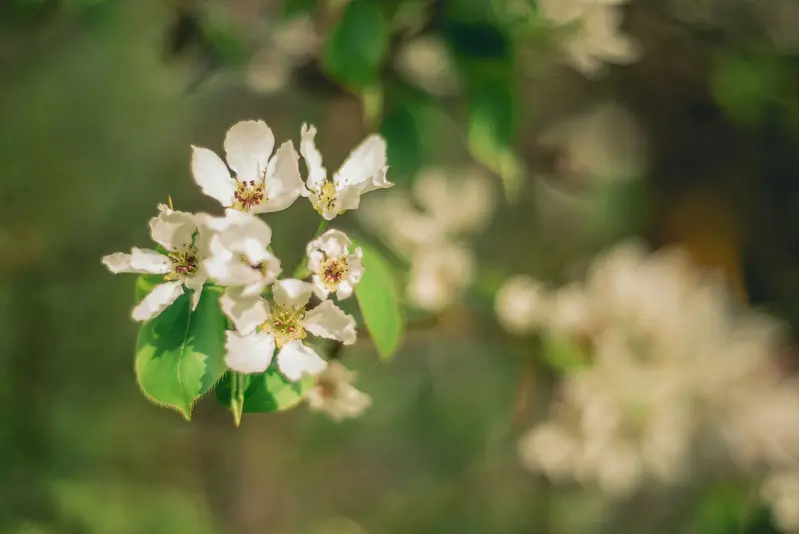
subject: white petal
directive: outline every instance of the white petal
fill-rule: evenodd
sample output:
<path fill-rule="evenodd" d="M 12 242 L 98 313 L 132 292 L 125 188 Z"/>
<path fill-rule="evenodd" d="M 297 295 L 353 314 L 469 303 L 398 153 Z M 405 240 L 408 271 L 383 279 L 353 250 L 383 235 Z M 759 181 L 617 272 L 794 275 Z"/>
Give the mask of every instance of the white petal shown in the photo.
<path fill-rule="evenodd" d="M 103 257 L 102 262 L 113 274 L 126 273 L 153 274 L 165 274 L 169 272 L 172 264 L 168 257 L 158 252 L 152 250 L 133 248 L 131 254 L 120 253 L 116 253 Z"/>
<path fill-rule="evenodd" d="M 296 279 L 286 279 L 275 282 L 273 286 L 273 296 L 275 304 L 282 307 L 291 308 L 302 308 L 307 304 L 313 291 L 312 284 Z"/>
<path fill-rule="evenodd" d="M 311 348 L 306 346 L 299 341 L 295 341 L 283 346 L 279 352 L 277 358 L 278 367 L 281 373 L 288 379 L 292 381 L 298 381 L 305 375 L 315 376 L 324 371 L 327 366 L 327 362 L 323 359 Z"/>
<path fill-rule="evenodd" d="M 300 152 L 305 162 L 308 172 L 306 183 L 309 190 L 314 191 L 318 191 L 326 179 L 327 172 L 322 162 L 322 157 L 315 144 L 315 138 L 317 131 L 315 127 L 303 123 L 301 133 Z"/>
<path fill-rule="evenodd" d="M 352 243 L 345 233 L 339 230 L 331 229 L 312 241 L 307 245 L 306 252 L 310 259 L 314 251 L 323 251 L 328 257 L 335 258 L 343 258 L 347 256 L 350 247 Z"/>
<path fill-rule="evenodd" d="M 176 281 L 158 285 L 132 310 L 132 318 L 136 321 L 146 321 L 158 315 L 173 303 L 184 292 L 183 287 L 181 282 Z"/>
<path fill-rule="evenodd" d="M 352 151 L 336 174 L 335 180 L 337 188 L 345 186 L 358 186 L 372 180 L 386 165 L 386 141 L 381 137 L 374 134 L 368 137 Z"/>
<path fill-rule="evenodd" d="M 130 263 L 130 254 L 122 253 L 113 253 L 102 258 L 102 262 L 113 274 L 126 273 L 133 273 Z"/>
<path fill-rule="evenodd" d="M 290 140 L 282 144 L 270 162 L 266 173 L 265 186 L 265 201 L 253 208 L 253 213 L 263 213 L 280 211 L 288 208 L 297 200 L 304 188 L 299 169 L 299 156 Z"/>
<path fill-rule="evenodd" d="M 204 194 L 213 198 L 220 202 L 224 207 L 232 206 L 236 184 L 224 162 L 211 150 L 204 148 L 192 146 L 192 157 L 191 166 L 194 179 Z"/>
<path fill-rule="evenodd" d="M 170 251 L 175 251 L 179 249 L 184 248 L 192 244 L 194 234 L 197 230 L 197 226 L 194 219 L 193 215 L 189 213 L 168 209 L 163 211 L 157 216 L 152 218 L 149 222 L 150 231 L 152 239 Z"/>
<path fill-rule="evenodd" d="M 243 294 L 244 288 L 227 288 L 219 300 L 222 311 L 233 323 L 237 331 L 245 335 L 251 333 L 261 324 L 266 321 L 269 315 L 269 305 L 260 295 L 248 296 Z"/>
<path fill-rule="evenodd" d="M 314 293 L 320 300 L 324 300 L 328 298 L 330 291 L 325 284 L 322 279 L 318 274 L 314 274 L 312 278 Z"/>
<path fill-rule="evenodd" d="M 201 270 L 194 276 L 183 281 L 184 286 L 192 291 L 191 300 L 192 311 L 196 309 L 199 303 L 202 293 L 204 285 L 208 277 Z"/>
<path fill-rule="evenodd" d="M 275 347 L 275 339 L 266 332 L 252 333 L 248 335 L 243 335 L 229 330 L 226 334 L 226 350 L 225 363 L 231 370 L 243 373 L 257 373 L 264 372 L 269 366 L 273 358 Z"/>
<path fill-rule="evenodd" d="M 352 316 L 348 315 L 331 301 L 327 300 L 312 310 L 306 313 L 305 317 L 302 322 L 304 328 L 313 334 L 319 337 L 341 341 L 346 345 L 351 345 L 356 341 L 355 320 Z"/>
<path fill-rule="evenodd" d="M 352 295 L 354 291 L 354 287 L 353 283 L 348 280 L 344 280 L 339 283 L 336 293 L 336 298 L 340 301 L 348 298 Z"/>
<path fill-rule="evenodd" d="M 261 180 L 265 171 L 275 144 L 275 138 L 270 128 L 262 121 L 240 121 L 228 130 L 224 143 L 228 165 L 235 171 L 240 181 Z"/>

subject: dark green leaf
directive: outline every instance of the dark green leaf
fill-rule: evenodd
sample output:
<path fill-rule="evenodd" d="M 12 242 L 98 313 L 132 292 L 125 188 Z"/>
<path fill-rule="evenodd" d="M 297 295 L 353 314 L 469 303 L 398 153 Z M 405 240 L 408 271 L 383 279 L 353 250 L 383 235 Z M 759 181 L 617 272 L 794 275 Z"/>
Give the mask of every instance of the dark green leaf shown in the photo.
<path fill-rule="evenodd" d="M 415 113 L 417 110 L 407 103 L 396 103 L 384 117 L 379 131 L 386 138 L 388 152 L 387 157 L 393 178 L 401 180 L 410 180 L 418 171 L 421 167 L 423 162 L 423 149 L 421 139 L 422 138 Z"/>
<path fill-rule="evenodd" d="M 174 304 L 156 317 L 142 325 L 138 335 L 135 363 L 136 376 L 141 389 L 145 396 L 156 404 L 177 410 L 188 420 L 195 402 L 215 385 L 225 370 L 224 360 L 226 320 L 218 305 L 219 290 L 205 287 L 196 310 L 191 311 L 191 295 L 187 292 L 177 299 Z M 137 296 L 144 295 L 153 285 L 153 280 L 142 276 L 137 283 Z"/>
<path fill-rule="evenodd" d="M 338 23 L 332 31 L 323 51 L 323 68 L 334 79 L 350 89 L 360 89 L 370 84 L 377 76 L 388 42 L 388 29 L 378 2 L 371 0 L 351 0 L 346 6 Z"/>
<path fill-rule="evenodd" d="M 281 6 L 280 17 L 286 20 L 302 15 L 313 12 L 317 7 L 319 3 L 319 0 L 283 0 Z"/>
<path fill-rule="evenodd" d="M 401 311 L 400 304 L 399 289 L 395 275 L 390 264 L 377 251 L 361 242 L 354 243 L 361 248 L 363 253 L 363 263 L 365 270 L 362 278 L 356 287 L 356 295 L 360 309 L 367 327 L 382 359 L 387 360 L 392 357 L 399 347 L 403 337 L 404 329 L 404 321 Z"/>
<path fill-rule="evenodd" d="M 260 374 L 242 375 L 244 388 L 243 399 L 240 410 L 245 413 L 262 413 L 287 410 L 296 406 L 314 384 L 314 377 L 306 377 L 296 383 L 287 380 L 278 370 L 275 360 L 266 372 Z M 236 401 L 231 381 L 236 375 L 228 372 L 220 382 L 216 389 L 217 398 L 221 404 L 233 410 Z"/>
<path fill-rule="evenodd" d="M 502 30 L 488 22 L 471 22 L 449 21 L 444 30 L 445 36 L 450 43 L 457 56 L 463 60 L 505 59 L 510 57 L 511 44 L 508 37 Z"/>

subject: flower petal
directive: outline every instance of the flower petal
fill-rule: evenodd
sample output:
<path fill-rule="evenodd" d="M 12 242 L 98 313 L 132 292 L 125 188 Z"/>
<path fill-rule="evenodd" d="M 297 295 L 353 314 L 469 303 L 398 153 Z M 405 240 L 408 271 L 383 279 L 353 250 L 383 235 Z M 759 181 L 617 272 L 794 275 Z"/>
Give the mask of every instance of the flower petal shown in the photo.
<path fill-rule="evenodd" d="M 280 211 L 289 208 L 299 197 L 304 189 L 298 165 L 299 157 L 291 141 L 287 141 L 281 145 L 274 157 L 270 161 L 266 172 L 265 185 L 265 201 L 253 207 L 253 213 L 263 213 Z"/>
<path fill-rule="evenodd" d="M 322 162 L 322 157 L 315 144 L 315 138 L 317 131 L 315 127 L 302 124 L 301 135 L 300 152 L 305 162 L 308 172 L 306 182 L 308 190 L 313 191 L 318 191 L 322 186 L 327 176 L 327 172 Z"/>
<path fill-rule="evenodd" d="M 211 150 L 204 148 L 192 146 L 192 156 L 191 167 L 194 180 L 201 189 L 203 193 L 219 201 L 223 206 L 228 207 L 232 205 L 236 184 L 224 162 Z"/>
<path fill-rule="evenodd" d="M 181 282 L 176 281 L 158 285 L 133 309 L 132 314 L 133 321 L 146 321 L 158 315 L 173 303 L 177 298 L 183 294 L 184 290 Z"/>
<path fill-rule="evenodd" d="M 120 253 L 116 253 L 103 257 L 102 262 L 113 274 L 126 273 L 153 274 L 165 274 L 171 270 L 171 262 L 168 257 L 158 252 L 152 250 L 135 248 L 134 246 L 131 254 Z"/>
<path fill-rule="evenodd" d="M 273 295 L 275 304 L 282 307 L 291 308 L 298 308 L 305 307 L 309 300 L 313 290 L 312 284 L 296 279 L 286 279 L 275 282 L 273 286 Z"/>
<path fill-rule="evenodd" d="M 354 284 L 348 280 L 343 280 L 338 286 L 336 293 L 336 298 L 340 301 L 349 298 L 353 294 L 354 290 Z"/>
<path fill-rule="evenodd" d="M 193 312 L 196 309 L 199 303 L 202 293 L 204 285 L 207 279 L 206 275 L 201 269 L 198 273 L 191 277 L 184 280 L 183 283 L 186 288 L 192 290 L 191 301 L 191 308 Z"/>
<path fill-rule="evenodd" d="M 345 233 L 336 229 L 332 229 L 327 231 L 319 237 L 311 241 L 306 248 L 306 253 L 310 259 L 314 251 L 323 251 L 328 257 L 335 258 L 342 258 L 347 256 L 349 248 L 352 243 Z"/>
<path fill-rule="evenodd" d="M 359 187 L 371 180 L 386 167 L 386 142 L 381 136 L 374 134 L 369 136 L 354 149 L 337 172 L 335 178 L 337 189 L 346 185 Z"/>
<path fill-rule="evenodd" d="M 226 289 L 220 298 L 220 306 L 223 312 L 233 323 L 237 331 L 245 335 L 255 331 L 258 325 L 266 321 L 269 315 L 269 304 L 258 294 L 249 296 L 244 294 L 245 287 L 232 287 Z"/>
<path fill-rule="evenodd" d="M 159 206 L 160 212 L 158 216 L 154 217 L 149 221 L 150 233 L 153 240 L 161 245 L 169 251 L 174 251 L 188 246 L 192 244 L 194 234 L 197 230 L 197 225 L 192 214 L 173 210 L 164 205 Z"/>
<path fill-rule="evenodd" d="M 224 143 L 224 147 L 228 164 L 236 173 L 237 177 L 240 181 L 261 180 L 266 169 L 275 144 L 275 138 L 270 128 L 262 121 L 247 120 L 239 122 L 231 127 L 228 131 Z"/>
<path fill-rule="evenodd" d="M 295 382 L 300 380 L 305 375 L 316 376 L 327 368 L 327 362 L 323 359 L 311 348 L 303 344 L 299 341 L 294 341 L 283 346 L 279 352 L 277 358 L 278 367 L 281 373 L 288 379 Z"/>
<path fill-rule="evenodd" d="M 327 299 L 314 309 L 307 312 L 302 322 L 303 326 L 306 330 L 319 337 L 341 341 L 346 345 L 351 345 L 356 341 L 355 320 L 352 316 L 348 315 L 331 301 Z"/>
<path fill-rule="evenodd" d="M 226 350 L 225 363 L 231 370 L 242 373 L 262 373 L 269 367 L 273 357 L 275 348 L 275 339 L 266 332 L 252 333 L 248 335 L 243 335 L 229 330 L 226 334 Z"/>

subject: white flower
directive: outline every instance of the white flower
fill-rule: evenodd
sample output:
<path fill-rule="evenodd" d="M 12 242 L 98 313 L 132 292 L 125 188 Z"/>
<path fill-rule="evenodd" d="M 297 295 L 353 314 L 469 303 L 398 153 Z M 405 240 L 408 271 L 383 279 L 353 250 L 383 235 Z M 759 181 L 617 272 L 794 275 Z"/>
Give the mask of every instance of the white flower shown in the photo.
<path fill-rule="evenodd" d="M 308 393 L 307 400 L 310 409 L 324 413 L 336 421 L 359 416 L 372 404 L 370 396 L 360 391 L 352 385 L 358 375 L 344 367 L 339 361 L 333 361 L 317 378 L 316 386 Z"/>
<path fill-rule="evenodd" d="M 339 300 L 345 299 L 352 295 L 355 285 L 359 282 L 364 271 L 362 260 L 362 252 L 360 248 L 351 251 L 352 243 L 344 233 L 338 230 L 329 230 L 322 235 L 309 243 L 307 247 L 308 267 L 313 274 L 313 282 L 317 296 L 321 299 L 327 298 L 330 293 L 335 293 Z"/>
<path fill-rule="evenodd" d="M 641 55 L 636 44 L 627 36 L 620 33 L 619 29 L 623 16 L 620 7 L 628 0 L 541 0 L 539 7 L 541 15 L 555 25 L 564 26 L 565 34 L 559 43 L 571 64 L 585 75 L 592 78 L 600 77 L 605 72 L 605 63 L 627 64 L 637 61 Z"/>
<path fill-rule="evenodd" d="M 373 134 L 366 138 L 359 146 L 355 148 L 331 179 L 327 175 L 327 171 L 322 162 L 322 157 L 315 145 L 316 128 L 305 124 L 302 126 L 300 151 L 308 169 L 306 188 L 302 194 L 309 197 L 315 209 L 327 220 L 331 220 L 345 211 L 359 208 L 361 195 L 374 190 L 394 186 L 386 177 L 388 167 L 386 163 L 386 142 L 382 137 Z"/>
<path fill-rule="evenodd" d="M 547 309 L 547 298 L 543 288 L 537 281 L 526 275 L 518 275 L 508 279 L 496 294 L 495 303 L 495 309 L 499 323 L 506 330 L 515 335 L 525 335 L 531 333 L 542 325 L 546 317 Z"/>
<path fill-rule="evenodd" d="M 412 255 L 412 263 L 410 277 L 406 290 L 406 295 L 411 304 L 426 311 L 439 312 L 448 306 L 468 288 L 474 278 L 475 264 L 475 259 L 471 250 L 464 246 L 456 243 L 443 243 L 422 249 Z"/>
<path fill-rule="evenodd" d="M 220 298 L 221 308 L 234 320 L 236 329 L 241 333 L 246 334 L 251 332 L 267 318 L 265 310 L 259 303 L 261 294 L 266 287 L 274 282 L 282 270 L 280 260 L 269 251 L 272 234 L 271 228 L 262 220 L 234 210 L 227 210 L 225 218 L 218 218 L 202 215 L 199 220 L 201 224 L 212 232 L 208 247 L 209 253 L 204 265 L 209 278 L 227 288 Z"/>
<path fill-rule="evenodd" d="M 133 248 L 130 254 L 116 253 L 104 257 L 102 261 L 112 273 L 131 273 L 163 275 L 165 282 L 157 286 L 133 309 L 132 316 L 135 321 L 146 321 L 156 316 L 172 304 L 184 291 L 183 286 L 194 291 L 193 296 L 193 306 L 197 305 L 206 276 L 201 264 L 207 253 L 207 236 L 197 224 L 193 214 L 173 210 L 165 205 L 159 205 L 159 215 L 151 219 L 149 225 L 152 239 L 167 251 L 163 254 L 154 250 Z"/>
<path fill-rule="evenodd" d="M 397 190 L 385 195 L 376 196 L 364 202 L 358 212 L 358 216 L 364 226 L 377 232 L 381 238 L 399 254 L 409 256 L 416 250 L 422 247 L 446 240 L 443 226 L 427 214 L 420 211 L 414 207 L 410 196 L 405 190 Z"/>
<path fill-rule="evenodd" d="M 223 206 L 250 213 L 274 212 L 286 209 L 299 197 L 303 189 L 298 163 L 299 157 L 291 141 L 284 142 L 272 157 L 275 139 L 271 129 L 262 121 L 241 121 L 231 127 L 227 133 L 224 144 L 228 164 L 236 176 L 232 177 L 227 165 L 212 150 L 193 146 L 192 169 L 194 180 L 205 194 L 219 201 Z"/>
<path fill-rule="evenodd" d="M 288 380 L 297 381 L 306 375 L 317 375 L 327 367 L 327 363 L 311 348 L 302 343 L 309 333 L 323 338 L 341 341 L 345 345 L 352 345 L 356 341 L 355 320 L 340 309 L 331 301 L 327 300 L 310 310 L 306 310 L 313 290 L 312 284 L 293 279 L 276 281 L 273 286 L 273 307 L 263 299 L 257 299 L 257 305 L 261 307 L 267 318 L 257 331 L 247 334 L 227 331 L 227 346 L 226 363 L 232 370 L 244 373 L 257 373 L 265 371 L 270 365 L 276 348 L 278 349 L 277 360 L 278 369 Z M 234 309 L 228 314 L 234 322 L 241 319 L 235 315 L 240 310 Z"/>
<path fill-rule="evenodd" d="M 482 171 L 475 167 L 465 167 L 450 169 L 438 167 L 428 167 L 419 174 L 413 185 L 413 192 L 417 202 L 433 220 L 434 224 L 438 224 L 447 236 L 456 236 L 477 233 L 485 229 L 493 212 L 495 202 L 494 191 L 489 178 Z"/>
<path fill-rule="evenodd" d="M 794 386 L 781 383 L 775 355 L 782 337 L 776 321 L 735 304 L 719 280 L 693 267 L 685 254 L 677 250 L 665 250 L 650 254 L 636 242 L 620 245 L 595 260 L 584 282 L 568 285 L 555 293 L 546 330 L 570 337 L 585 348 L 593 365 L 567 374 L 559 390 L 559 404 L 554 405 L 551 420 L 532 432 L 540 437 L 523 441 L 525 465 L 585 483 L 596 483 L 607 495 L 628 495 L 648 480 L 669 485 L 681 480 L 694 468 L 712 469 L 698 452 L 710 450 L 722 469 L 734 463 L 743 468 L 783 465 L 799 452 L 799 432 L 791 422 L 799 411 L 799 397 Z M 562 443 L 563 451 L 551 451 L 552 443 Z M 560 429 L 554 438 L 551 428 Z"/>

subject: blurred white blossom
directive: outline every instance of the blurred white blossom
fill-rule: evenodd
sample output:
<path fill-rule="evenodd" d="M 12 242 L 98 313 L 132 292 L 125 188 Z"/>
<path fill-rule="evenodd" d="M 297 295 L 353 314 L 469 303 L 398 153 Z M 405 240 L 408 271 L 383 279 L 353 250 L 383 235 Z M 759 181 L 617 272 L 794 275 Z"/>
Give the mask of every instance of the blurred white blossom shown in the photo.
<path fill-rule="evenodd" d="M 338 361 L 332 361 L 325 370 L 317 377 L 315 385 L 308 394 L 307 399 L 310 410 L 322 412 L 335 421 L 340 421 L 344 419 L 358 417 L 371 405 L 371 397 L 355 388 L 353 384 L 357 377 L 356 373 L 349 370 Z"/>
<path fill-rule="evenodd" d="M 410 275 L 406 288 L 406 296 L 411 304 L 426 311 L 439 312 L 449 306 L 472 284 L 476 269 L 476 259 L 465 238 L 480 232 L 488 225 L 495 204 L 494 191 L 487 176 L 480 170 L 471 167 L 448 169 L 429 167 L 420 173 L 411 191 L 399 190 L 365 202 L 358 214 L 364 225 L 373 230 L 399 254 L 407 258 L 411 264 Z"/>
<path fill-rule="evenodd" d="M 619 31 L 623 18 L 622 6 L 630 0 L 541 0 L 538 7 L 541 15 L 547 21 L 561 30 L 558 43 L 570 64 L 589 78 L 598 78 L 605 73 L 606 63 L 625 64 L 636 62 L 640 57 L 639 45 L 628 36 Z"/>
<path fill-rule="evenodd" d="M 694 268 L 683 253 L 672 248 L 650 254 L 637 243 L 624 243 L 596 259 L 584 282 L 566 286 L 553 294 L 549 318 L 543 329 L 572 337 L 587 349 L 592 365 L 567 374 L 559 389 L 558 401 L 553 405 L 551 420 L 536 427 L 520 442 L 521 458 L 527 466 L 557 477 L 597 485 L 609 496 L 627 495 L 649 480 L 669 485 L 679 482 L 700 463 L 695 454 L 712 446 L 716 457 L 722 457 L 743 469 L 779 465 L 790 451 L 799 452 L 799 432 L 792 423 L 799 414 L 799 388 L 782 386 L 775 356 L 782 340 L 780 325 L 768 317 L 746 309 L 731 299 L 719 278 Z"/>
<path fill-rule="evenodd" d="M 518 275 L 508 279 L 497 293 L 495 300 L 495 309 L 499 323 L 506 330 L 515 335 L 524 335 L 538 329 L 545 319 L 547 312 L 548 299 L 544 289 L 537 281 L 526 275 Z"/>
<path fill-rule="evenodd" d="M 434 36 L 424 35 L 413 39 L 407 42 L 398 50 L 396 64 L 398 72 L 411 82 L 432 94 L 439 96 L 451 95 L 457 92 L 459 84 L 456 70 L 448 49 L 442 39 Z"/>
<path fill-rule="evenodd" d="M 604 102 L 586 112 L 566 120 L 557 122 L 543 131 L 539 139 L 542 145 L 553 148 L 559 154 L 556 171 L 564 179 L 571 183 L 582 184 L 597 184 L 641 177 L 646 168 L 646 149 L 643 132 L 635 117 L 623 107 L 611 102 Z"/>
<path fill-rule="evenodd" d="M 301 16 L 278 24 L 274 27 L 268 26 L 259 33 L 268 36 L 265 43 L 254 55 L 248 65 L 246 73 L 246 81 L 249 88 L 254 92 L 261 94 L 273 94 L 285 88 L 289 83 L 293 69 L 305 60 L 316 54 L 319 48 L 320 38 L 316 31 L 312 20 L 306 16 Z"/>
<path fill-rule="evenodd" d="M 793 534 L 799 532 L 799 470 L 795 469 L 788 471 L 778 472 L 769 476 L 762 484 L 760 492 L 761 499 L 770 505 L 776 525 L 784 532 Z"/>

